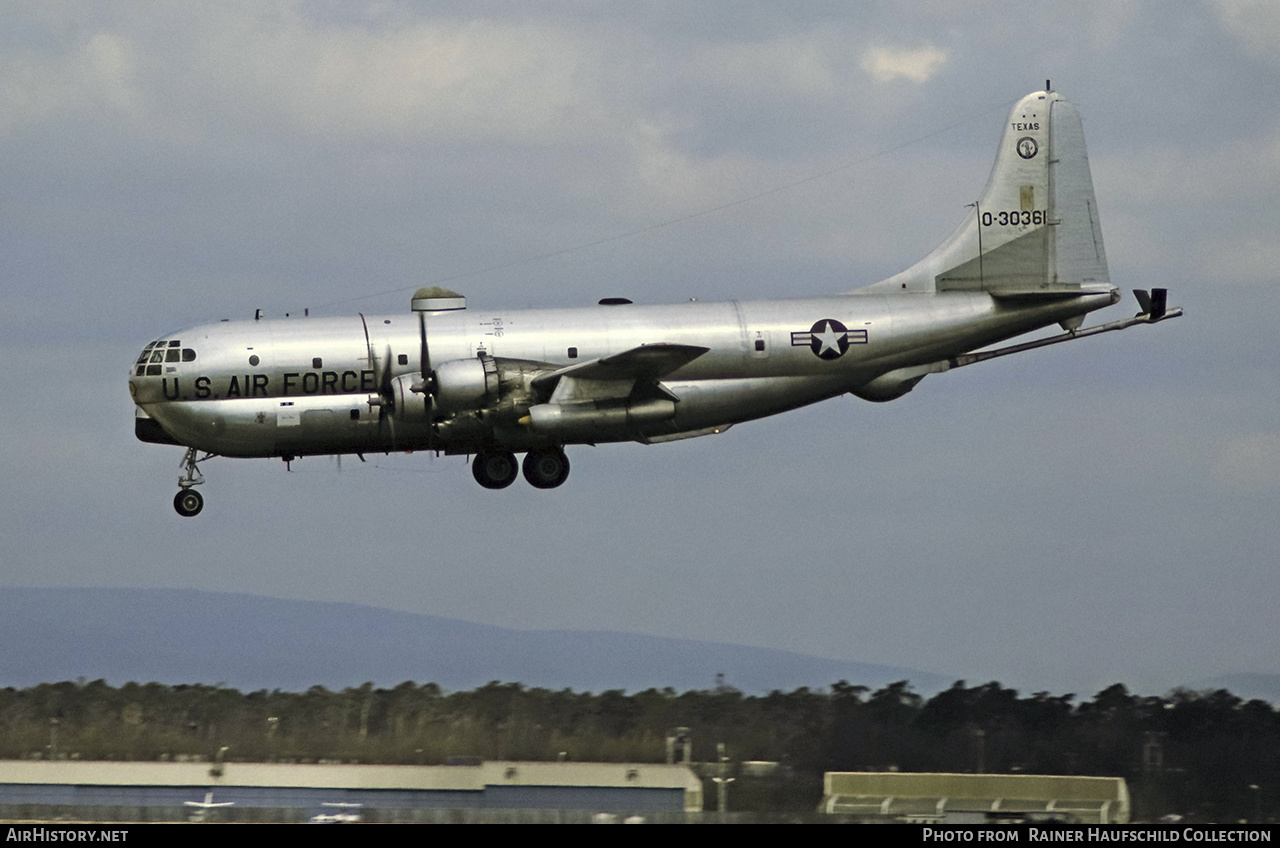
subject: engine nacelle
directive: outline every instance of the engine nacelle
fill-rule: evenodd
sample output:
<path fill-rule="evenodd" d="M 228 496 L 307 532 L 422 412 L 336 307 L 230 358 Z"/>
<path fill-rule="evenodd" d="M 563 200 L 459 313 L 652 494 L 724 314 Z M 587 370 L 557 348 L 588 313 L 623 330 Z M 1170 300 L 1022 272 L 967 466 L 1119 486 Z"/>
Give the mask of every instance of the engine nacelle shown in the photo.
<path fill-rule="evenodd" d="M 423 389 L 423 382 L 420 376 L 415 373 L 394 378 L 391 383 L 394 402 L 395 416 L 397 420 L 413 423 L 429 423 L 427 397 Z M 377 396 L 373 396 L 374 402 L 378 400 Z"/>
<path fill-rule="evenodd" d="M 552 403 L 540 404 L 530 407 L 525 423 L 535 432 L 544 435 L 562 437 L 614 428 L 632 427 L 666 420 L 675 416 L 675 403 L 667 399 L 653 399 L 628 403 L 603 404 L 591 403 L 557 404 Z"/>
<path fill-rule="evenodd" d="M 434 405 L 437 411 L 447 414 L 483 408 L 492 404 L 498 399 L 500 383 L 497 364 L 493 358 L 486 354 L 472 359 L 460 359 L 441 362 L 434 370 Z"/>

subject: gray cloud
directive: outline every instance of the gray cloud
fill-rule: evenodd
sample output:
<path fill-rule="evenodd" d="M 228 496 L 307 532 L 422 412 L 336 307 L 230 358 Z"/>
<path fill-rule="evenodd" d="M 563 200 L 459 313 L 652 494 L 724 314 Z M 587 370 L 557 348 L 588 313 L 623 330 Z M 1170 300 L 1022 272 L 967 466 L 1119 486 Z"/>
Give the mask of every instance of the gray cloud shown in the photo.
<path fill-rule="evenodd" d="M 0 534 L 8 543 L 5 585 L 179 586 L 366 603 L 517 627 L 606 628 L 759 645 L 1066 691 L 1119 680 L 1153 688 L 1230 671 L 1276 671 L 1273 632 L 1278 362 L 1273 336 L 1280 145 L 1270 4 L 969 4 L 736 4 L 732 16 L 706 5 L 306 4 L 42 4 L 0 12 L 0 216 L 5 360 Z M 910 396 L 883 407 L 842 399 L 690 443 L 576 449 L 572 483 L 552 493 L 480 491 L 459 458 L 385 457 L 335 463 L 210 462 L 207 514 L 183 523 L 168 508 L 179 453 L 134 441 L 124 371 L 144 342 L 183 324 L 266 311 L 402 311 L 417 284 L 598 241 L 760 194 L 760 199 L 634 236 L 453 282 L 485 308 L 580 304 L 618 293 L 643 302 L 793 296 L 848 290 L 901 269 L 946 236 L 983 184 L 1008 103 L 1047 78 L 1083 107 L 1113 279 L 1129 288 L 1168 285 L 1189 314 L 1179 321 L 929 378 Z M 918 73 L 879 81 L 862 64 L 874 48 L 937 51 Z M 833 494 L 832 473 L 857 485 Z"/>

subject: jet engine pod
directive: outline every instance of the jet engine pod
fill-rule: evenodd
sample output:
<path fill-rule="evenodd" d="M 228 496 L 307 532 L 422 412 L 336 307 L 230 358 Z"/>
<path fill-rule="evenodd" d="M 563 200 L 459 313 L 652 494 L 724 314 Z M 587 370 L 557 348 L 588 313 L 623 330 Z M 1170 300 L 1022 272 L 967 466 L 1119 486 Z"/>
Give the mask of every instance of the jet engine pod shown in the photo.
<path fill-rule="evenodd" d="M 499 379 L 497 365 L 492 357 L 483 354 L 473 359 L 461 359 L 442 362 L 434 370 L 434 405 L 439 412 L 452 413 L 487 406 L 498 397 Z"/>

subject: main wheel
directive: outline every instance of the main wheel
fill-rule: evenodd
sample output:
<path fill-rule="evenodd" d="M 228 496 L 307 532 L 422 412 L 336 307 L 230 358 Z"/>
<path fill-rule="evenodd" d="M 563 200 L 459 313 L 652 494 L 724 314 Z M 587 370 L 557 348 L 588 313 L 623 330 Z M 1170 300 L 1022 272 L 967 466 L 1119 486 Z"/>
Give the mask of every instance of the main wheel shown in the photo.
<path fill-rule="evenodd" d="M 569 473 L 569 461 L 562 449 L 536 449 L 528 452 L 524 458 L 522 468 L 525 479 L 533 486 L 540 489 L 549 489 L 557 487 L 565 481 Z"/>
<path fill-rule="evenodd" d="M 518 464 L 514 454 L 509 451 L 494 450 L 481 452 L 474 459 L 472 469 L 475 480 L 487 489 L 502 489 L 512 484 L 518 473 Z"/>
<path fill-rule="evenodd" d="M 185 517 L 191 517 L 197 515 L 203 509 L 203 497 L 198 491 L 188 488 L 180 491 L 176 494 L 173 501 L 174 507 L 178 514 Z"/>

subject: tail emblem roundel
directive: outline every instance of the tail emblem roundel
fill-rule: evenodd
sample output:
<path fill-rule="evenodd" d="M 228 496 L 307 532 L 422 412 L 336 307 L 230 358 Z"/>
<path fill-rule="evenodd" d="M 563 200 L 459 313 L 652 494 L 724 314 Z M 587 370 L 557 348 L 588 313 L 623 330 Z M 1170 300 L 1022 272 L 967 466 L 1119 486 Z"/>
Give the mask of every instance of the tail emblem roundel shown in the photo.
<path fill-rule="evenodd" d="M 1035 157 L 1038 151 L 1038 145 L 1035 139 L 1029 136 L 1019 138 L 1016 145 L 1016 149 L 1020 157 L 1029 160 Z"/>

